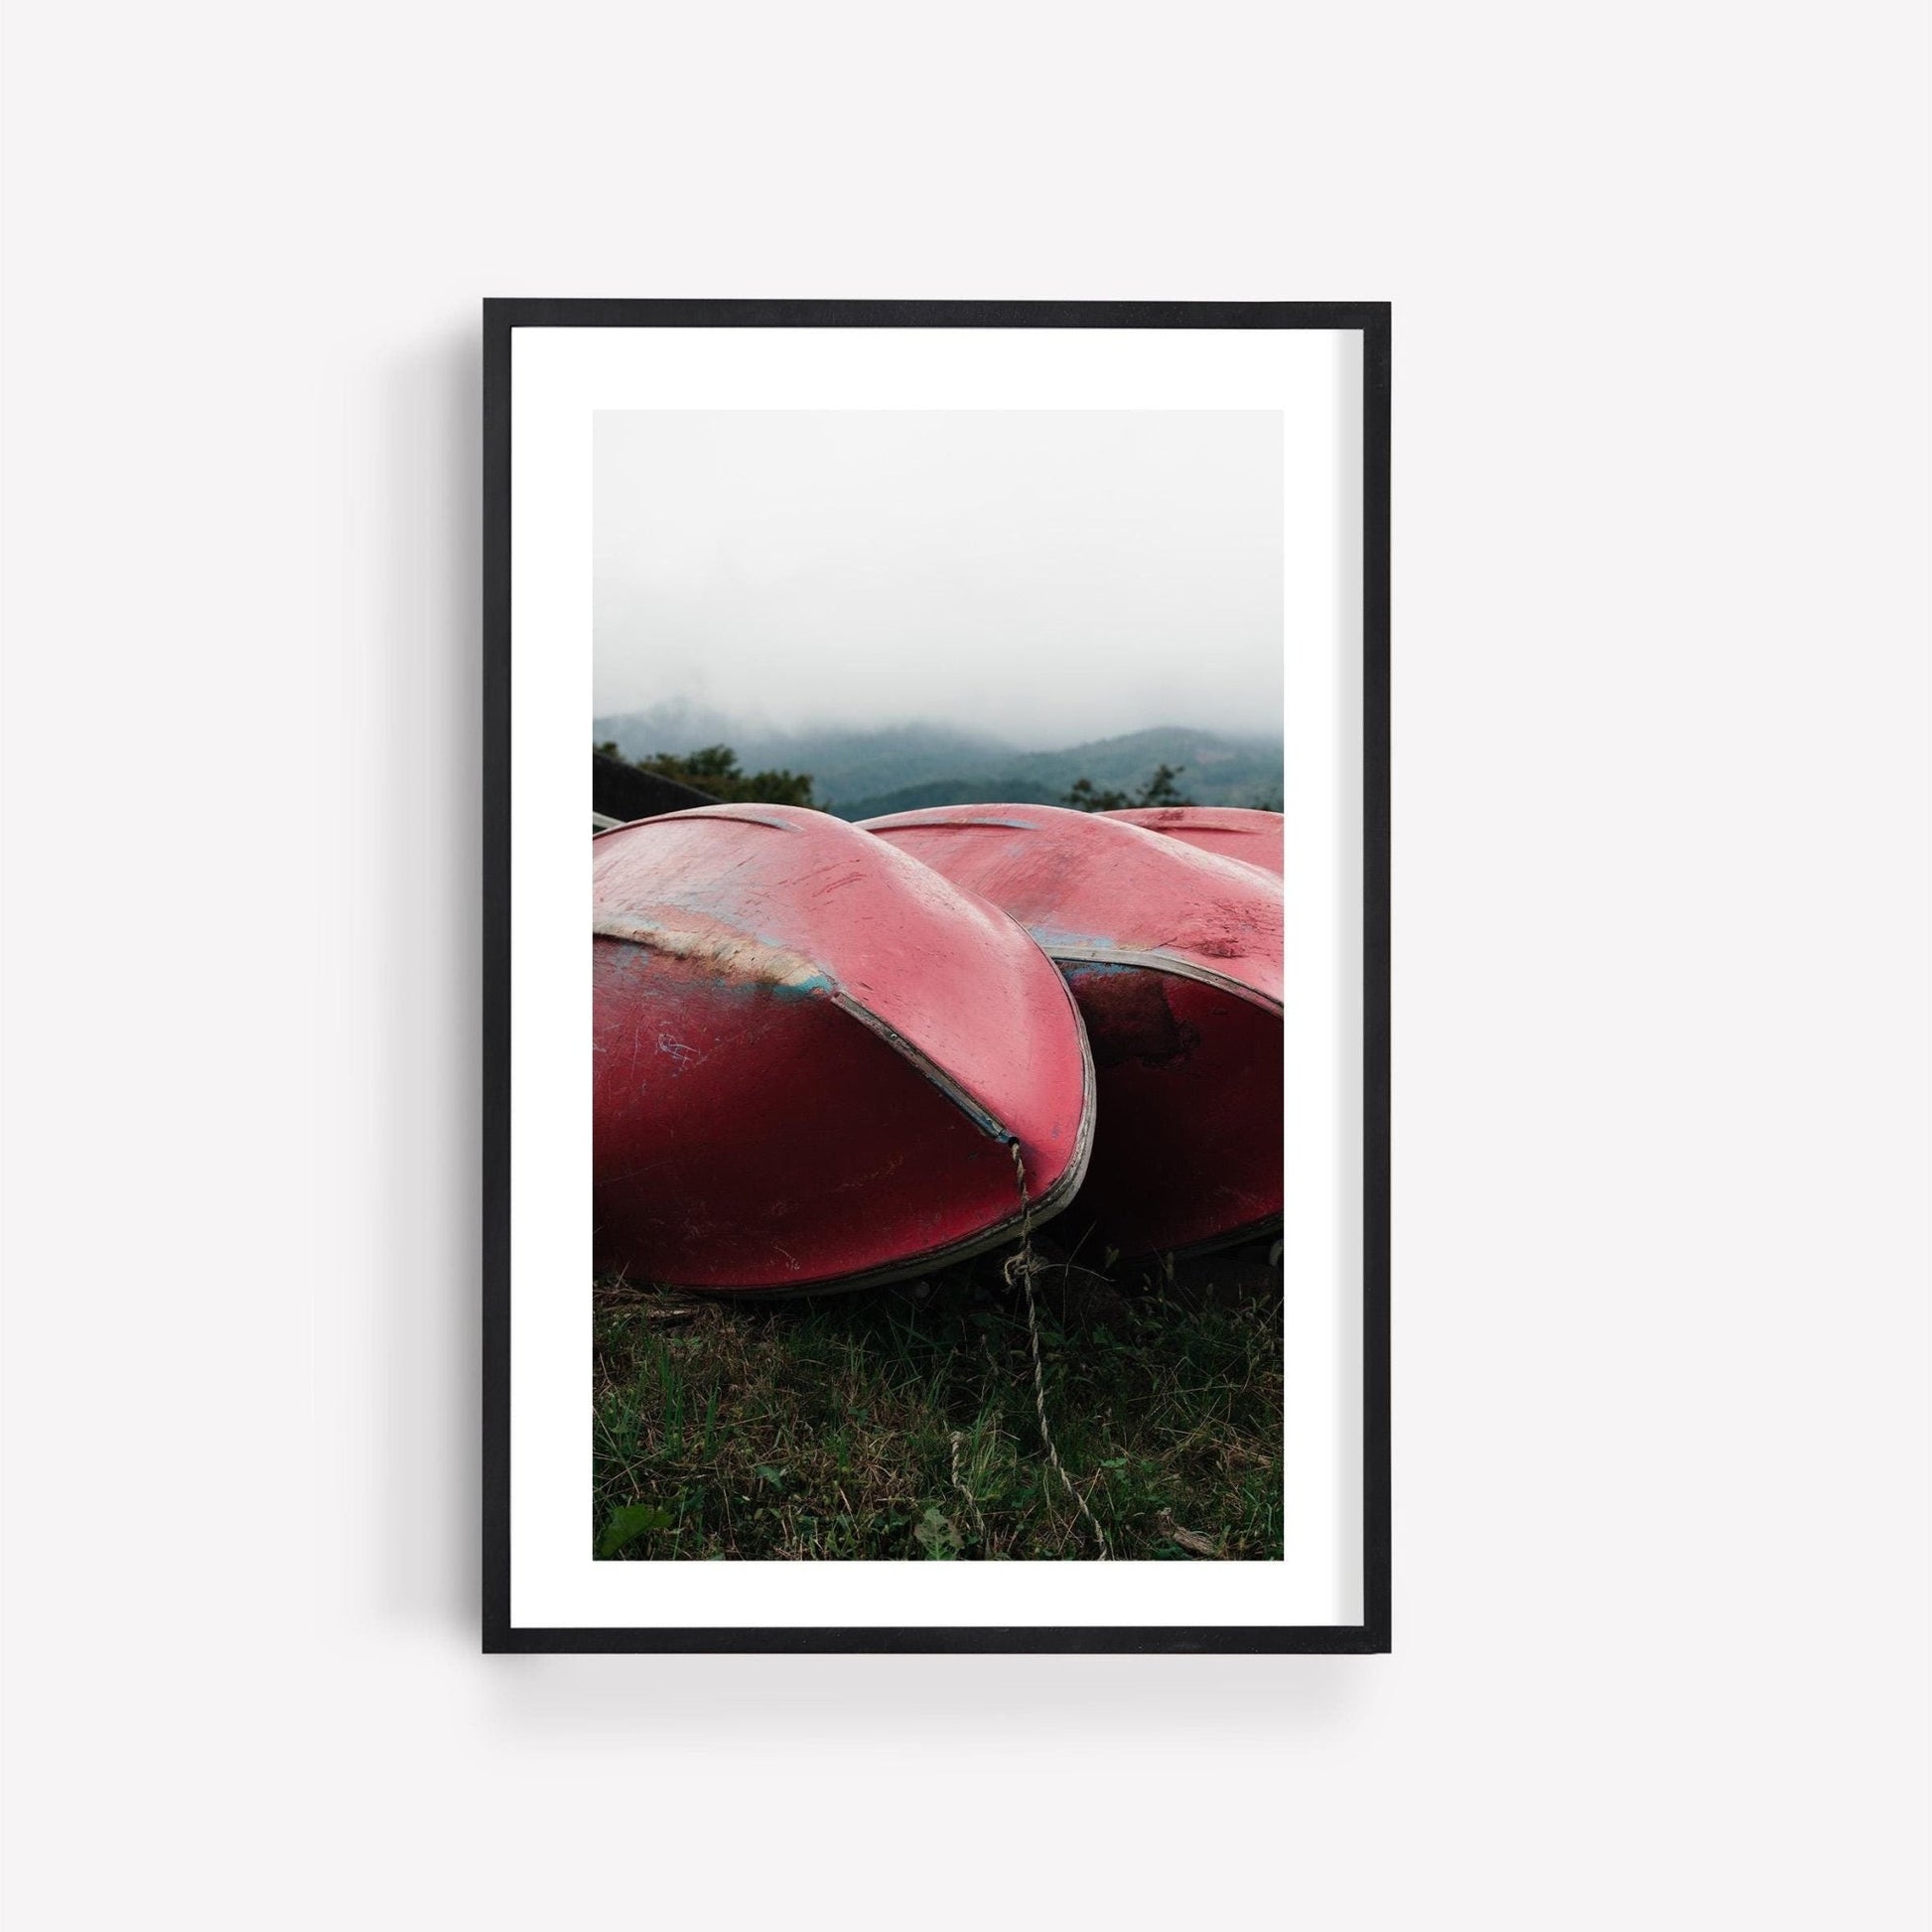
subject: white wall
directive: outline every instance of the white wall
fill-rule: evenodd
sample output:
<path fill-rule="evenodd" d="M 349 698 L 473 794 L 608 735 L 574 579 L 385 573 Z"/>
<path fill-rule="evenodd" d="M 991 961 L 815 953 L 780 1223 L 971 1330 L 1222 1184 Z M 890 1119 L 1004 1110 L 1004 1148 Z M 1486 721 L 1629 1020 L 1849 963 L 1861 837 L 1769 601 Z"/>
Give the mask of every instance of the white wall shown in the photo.
<path fill-rule="evenodd" d="M 6 1606 L 12 1926 L 678 1923 L 1214 1924 L 1261 1912 L 1310 1927 L 1918 1924 L 1927 1793 L 1926 14 L 1900 6 L 844 7 L 11 4 L 6 83 Z M 1398 1055 L 1397 1655 L 1377 1662 L 483 1660 L 475 1650 L 478 301 L 483 294 L 1385 297 L 1397 303 Z M 101 797 L 95 756 L 133 773 Z"/>

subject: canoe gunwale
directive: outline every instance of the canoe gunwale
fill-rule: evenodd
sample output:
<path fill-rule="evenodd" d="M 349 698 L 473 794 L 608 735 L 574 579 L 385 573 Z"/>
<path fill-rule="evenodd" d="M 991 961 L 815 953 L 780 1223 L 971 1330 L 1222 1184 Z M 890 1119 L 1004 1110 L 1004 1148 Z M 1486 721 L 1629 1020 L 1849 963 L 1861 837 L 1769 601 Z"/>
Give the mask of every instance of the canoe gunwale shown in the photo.
<path fill-rule="evenodd" d="M 1050 959 L 1081 964 L 1109 965 L 1167 974 L 1204 984 L 1278 1016 L 1284 1012 L 1283 1002 L 1266 994 L 1246 982 L 1215 971 L 1190 958 L 1163 951 L 1140 951 L 1101 946 L 1039 942 Z"/>

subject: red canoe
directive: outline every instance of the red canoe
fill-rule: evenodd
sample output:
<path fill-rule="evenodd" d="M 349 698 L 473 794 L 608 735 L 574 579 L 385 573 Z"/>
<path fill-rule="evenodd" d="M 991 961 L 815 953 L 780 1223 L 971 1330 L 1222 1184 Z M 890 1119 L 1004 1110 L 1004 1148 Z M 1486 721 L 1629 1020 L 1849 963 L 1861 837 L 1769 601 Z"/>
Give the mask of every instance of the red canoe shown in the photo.
<path fill-rule="evenodd" d="M 1278 878 L 1111 818 L 1035 804 L 940 807 L 869 821 L 865 828 L 1013 914 L 1063 970 L 1085 1021 L 1100 1085 L 1093 1162 L 1067 1227 L 1126 1254 L 1206 1247 L 1264 1232 L 1280 1219 L 1283 1195 L 1282 889 Z"/>
<path fill-rule="evenodd" d="M 1018 1144 L 1036 1221 L 1070 1200 L 1085 1171 L 1094 1115 L 1094 1078 L 1079 1021 L 1060 975 L 1014 921 L 887 844 L 821 812 L 751 804 L 699 809 L 630 823 L 594 838 L 595 1224 L 597 1268 L 681 1287 L 750 1292 L 859 1287 L 935 1267 L 1009 1239 L 1023 1215 L 1013 1149 Z"/>
<path fill-rule="evenodd" d="M 1103 816 L 1122 820 L 1219 856 L 1241 860 L 1281 877 L 1284 871 L 1282 814 L 1246 808 L 1195 806 L 1135 808 L 1109 812 Z"/>

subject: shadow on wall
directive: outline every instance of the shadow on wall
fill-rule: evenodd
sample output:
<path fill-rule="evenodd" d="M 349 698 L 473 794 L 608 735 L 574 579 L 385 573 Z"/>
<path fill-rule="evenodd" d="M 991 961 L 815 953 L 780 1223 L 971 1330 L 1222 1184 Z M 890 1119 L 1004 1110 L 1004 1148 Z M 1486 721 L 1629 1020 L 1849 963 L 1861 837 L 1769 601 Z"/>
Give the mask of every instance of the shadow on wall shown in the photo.
<path fill-rule="evenodd" d="M 386 1620 L 432 1625 L 453 1643 L 474 1648 L 480 1615 L 481 1035 L 482 349 L 480 316 L 452 320 L 448 334 L 399 355 L 381 378 L 377 417 L 364 436 L 376 474 L 365 481 L 374 526 L 386 533 L 369 592 L 379 685 L 359 708 L 371 741 L 358 848 L 380 887 L 365 959 L 370 983 L 355 1003 L 366 1015 L 367 1131 L 344 1159 L 362 1168 L 355 1181 L 376 1205 L 381 1249 L 366 1258 L 363 1388 L 345 1392 L 351 1418 L 374 1405 L 357 1506 L 370 1527 L 375 1606 Z"/>

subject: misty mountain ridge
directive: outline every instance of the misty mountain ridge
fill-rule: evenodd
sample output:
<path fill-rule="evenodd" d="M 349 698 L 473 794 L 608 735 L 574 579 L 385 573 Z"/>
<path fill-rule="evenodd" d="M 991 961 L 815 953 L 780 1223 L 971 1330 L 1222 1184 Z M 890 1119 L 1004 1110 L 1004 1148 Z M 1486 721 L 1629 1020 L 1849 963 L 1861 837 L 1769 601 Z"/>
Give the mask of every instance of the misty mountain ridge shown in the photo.
<path fill-rule="evenodd" d="M 683 755 L 707 745 L 730 744 L 745 770 L 779 768 L 812 773 L 814 801 L 843 818 L 856 819 L 943 804 L 984 801 L 1058 803 L 1076 779 L 1087 776 L 1099 787 L 1138 792 L 1162 762 L 1180 769 L 1179 790 L 1198 803 L 1282 808 L 1283 748 L 1280 736 L 1232 736 L 1188 727 L 1163 726 L 1057 750 L 1027 752 L 993 737 L 923 723 L 862 729 L 831 727 L 782 732 L 700 706 L 677 701 L 644 711 L 594 719 L 594 740 L 616 742 L 623 756 Z"/>

